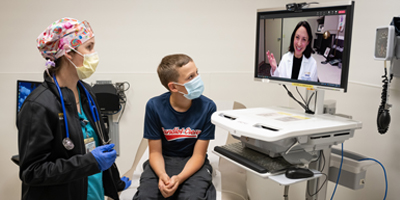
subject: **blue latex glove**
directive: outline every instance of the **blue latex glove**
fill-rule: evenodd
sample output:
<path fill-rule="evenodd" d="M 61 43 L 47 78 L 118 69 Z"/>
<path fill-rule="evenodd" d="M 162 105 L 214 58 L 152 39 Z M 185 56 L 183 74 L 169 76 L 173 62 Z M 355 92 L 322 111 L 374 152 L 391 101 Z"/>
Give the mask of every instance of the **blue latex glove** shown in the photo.
<path fill-rule="evenodd" d="M 105 145 L 97 147 L 93 150 L 91 152 L 97 161 L 98 163 L 99 169 L 102 171 L 104 171 L 111 167 L 115 160 L 117 155 L 116 151 L 112 148 L 116 145 L 112 144 L 107 144 L 109 145 Z"/>
<path fill-rule="evenodd" d="M 131 184 L 131 180 L 129 180 L 129 178 L 125 176 L 124 175 L 121 179 L 124 183 L 125 181 L 125 186 L 124 190 L 128 188 Z"/>

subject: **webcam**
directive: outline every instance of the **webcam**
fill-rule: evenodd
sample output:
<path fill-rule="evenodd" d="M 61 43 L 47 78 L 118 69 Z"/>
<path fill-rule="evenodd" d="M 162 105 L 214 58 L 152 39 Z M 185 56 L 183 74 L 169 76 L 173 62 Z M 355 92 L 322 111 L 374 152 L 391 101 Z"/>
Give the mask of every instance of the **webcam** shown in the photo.
<path fill-rule="evenodd" d="M 302 7 L 303 7 L 302 4 L 307 4 L 305 3 L 298 3 L 300 4 L 294 3 L 289 3 L 291 4 L 286 4 L 286 8 L 288 11 L 292 11 L 297 12 L 301 11 Z"/>
<path fill-rule="evenodd" d="M 301 11 L 303 8 L 307 8 L 310 4 L 318 4 L 318 2 L 313 2 L 309 3 L 304 2 L 300 3 L 292 3 L 286 4 L 286 8 L 288 11 L 301 12 Z"/>

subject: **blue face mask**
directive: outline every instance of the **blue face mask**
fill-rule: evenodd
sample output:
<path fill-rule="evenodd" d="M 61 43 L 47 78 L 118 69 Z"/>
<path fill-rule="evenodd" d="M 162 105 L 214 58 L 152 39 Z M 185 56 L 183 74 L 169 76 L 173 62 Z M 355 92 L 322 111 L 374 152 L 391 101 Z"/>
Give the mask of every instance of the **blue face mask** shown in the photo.
<path fill-rule="evenodd" d="M 198 75 L 198 76 L 189 82 L 186 83 L 182 85 L 183 84 L 176 83 L 174 84 L 180 85 L 185 87 L 188 93 L 188 94 L 178 91 L 178 92 L 183 94 L 184 96 L 185 97 L 190 100 L 195 99 L 201 96 L 204 90 L 204 86 L 203 82 L 200 77 L 200 75 Z"/>

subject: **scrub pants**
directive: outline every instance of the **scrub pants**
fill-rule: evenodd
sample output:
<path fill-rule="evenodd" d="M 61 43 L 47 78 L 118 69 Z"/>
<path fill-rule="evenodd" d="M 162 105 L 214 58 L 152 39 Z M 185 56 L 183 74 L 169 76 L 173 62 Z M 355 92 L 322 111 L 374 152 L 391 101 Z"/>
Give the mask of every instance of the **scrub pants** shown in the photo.
<path fill-rule="evenodd" d="M 209 163 L 208 159 L 206 159 L 202 167 L 195 173 L 185 181 L 179 185 L 174 195 L 168 198 L 164 198 L 161 193 L 158 187 L 159 178 L 154 172 L 151 167 L 148 160 L 142 165 L 144 170 L 140 178 L 140 185 L 133 199 L 134 200 L 203 200 L 216 200 L 216 192 L 215 188 L 212 183 L 212 167 Z M 186 163 L 191 157 L 172 157 L 164 156 L 165 168 L 167 174 L 171 177 L 180 173 L 183 169 Z"/>

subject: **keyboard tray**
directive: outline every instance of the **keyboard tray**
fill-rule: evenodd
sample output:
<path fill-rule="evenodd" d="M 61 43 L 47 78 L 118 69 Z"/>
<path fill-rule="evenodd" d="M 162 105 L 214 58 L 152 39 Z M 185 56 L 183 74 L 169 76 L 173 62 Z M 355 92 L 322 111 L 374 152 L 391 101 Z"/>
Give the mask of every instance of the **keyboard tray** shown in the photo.
<path fill-rule="evenodd" d="M 234 143 L 222 146 L 218 146 L 214 147 L 214 151 L 223 155 L 232 160 L 257 172 L 262 174 L 266 173 L 270 173 L 272 174 L 281 172 L 288 168 L 292 166 L 291 164 L 286 161 L 283 157 L 272 158 L 265 154 L 263 154 L 249 148 L 242 146 L 241 142 L 237 142 L 239 143 Z"/>

